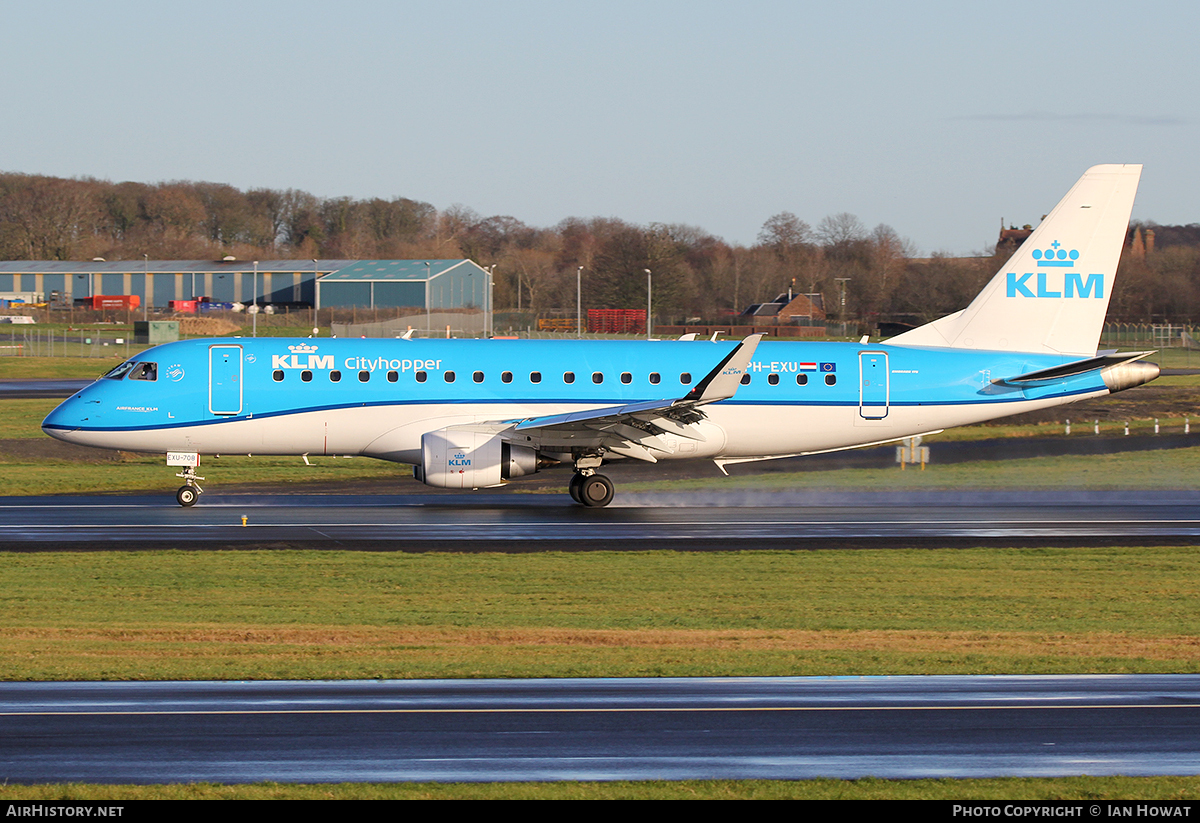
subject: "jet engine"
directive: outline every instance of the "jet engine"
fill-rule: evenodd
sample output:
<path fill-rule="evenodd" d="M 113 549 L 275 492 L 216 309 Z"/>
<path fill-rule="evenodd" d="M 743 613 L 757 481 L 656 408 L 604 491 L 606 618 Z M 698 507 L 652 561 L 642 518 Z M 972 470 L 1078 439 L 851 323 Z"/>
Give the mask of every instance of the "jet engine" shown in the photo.
<path fill-rule="evenodd" d="M 474 489 L 498 486 L 505 480 L 532 474 L 538 470 L 539 461 L 536 449 L 507 443 L 496 431 L 470 427 L 450 427 L 423 434 L 422 439 L 422 464 L 414 467 L 414 477 L 427 485 L 441 488 Z"/>

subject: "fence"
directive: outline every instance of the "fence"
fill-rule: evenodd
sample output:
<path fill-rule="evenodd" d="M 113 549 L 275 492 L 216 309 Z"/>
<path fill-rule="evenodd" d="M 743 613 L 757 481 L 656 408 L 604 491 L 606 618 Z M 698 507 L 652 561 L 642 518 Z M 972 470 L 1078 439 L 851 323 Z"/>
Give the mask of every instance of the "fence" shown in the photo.
<path fill-rule="evenodd" d="M 411 331 L 415 337 L 445 337 L 449 328 L 449 334 L 456 337 L 482 335 L 486 328 L 487 315 L 482 312 L 432 312 L 428 314 L 403 315 L 392 319 L 375 322 L 343 323 L 331 323 L 331 332 L 336 337 L 394 338 Z"/>
<path fill-rule="evenodd" d="M 1196 341 L 1197 327 L 1169 324 L 1142 324 L 1106 323 L 1103 328 L 1100 342 L 1101 348 L 1120 348 L 1125 349 L 1152 348 L 1156 349 L 1177 348 L 1200 350 L 1200 345 Z"/>
<path fill-rule="evenodd" d="M 131 327 L 102 326 L 61 331 L 25 326 L 0 327 L 0 357 L 19 356 L 115 357 L 141 350 L 144 346 L 133 344 Z M 1200 327 L 1170 324 L 1138 324 L 1110 323 L 1104 325 L 1099 344 L 1100 349 L 1144 350 L 1171 350 L 1179 364 L 1200 366 Z M 658 327 L 655 331 L 667 336 L 690 332 L 710 336 L 713 330 L 723 330 L 730 336 L 743 336 L 754 331 L 769 331 L 776 336 L 806 336 L 826 331 L 819 327 L 775 327 L 771 328 L 688 325 Z M 340 336 L 395 336 L 411 326 L 420 330 L 417 336 L 425 336 L 426 317 L 422 316 L 385 323 L 340 326 L 334 330 Z M 431 317 L 435 336 L 445 335 L 445 325 L 452 325 L 452 333 L 472 335 L 481 333 L 482 314 L 473 317 L 460 315 L 446 316 L 436 314 Z M 521 336 L 575 336 L 574 318 L 569 321 L 569 328 L 542 330 L 548 334 L 538 335 L 527 329 L 513 330 Z"/>
<path fill-rule="evenodd" d="M 0 356 L 109 358 L 128 357 L 130 353 L 146 349 L 146 344 L 134 344 L 132 330 L 97 329 L 60 332 L 50 329 L 24 328 L 6 332 L 0 331 Z"/>

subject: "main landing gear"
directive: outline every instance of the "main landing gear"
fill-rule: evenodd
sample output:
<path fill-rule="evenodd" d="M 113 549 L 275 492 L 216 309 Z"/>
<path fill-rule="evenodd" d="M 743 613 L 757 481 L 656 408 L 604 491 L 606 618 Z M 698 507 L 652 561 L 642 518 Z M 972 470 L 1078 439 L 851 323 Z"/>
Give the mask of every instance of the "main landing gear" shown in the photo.
<path fill-rule="evenodd" d="M 597 508 L 606 506 L 612 501 L 615 492 L 613 484 L 610 479 L 603 475 L 594 473 L 594 470 L 584 470 L 577 473 L 572 477 L 568 489 L 573 500 L 587 507 Z"/>
<path fill-rule="evenodd" d="M 181 507 L 190 507 L 194 505 L 203 490 L 196 481 L 206 479 L 197 475 L 194 467 L 189 466 L 184 468 L 176 476 L 184 479 L 185 484 L 177 490 L 176 499 Z"/>

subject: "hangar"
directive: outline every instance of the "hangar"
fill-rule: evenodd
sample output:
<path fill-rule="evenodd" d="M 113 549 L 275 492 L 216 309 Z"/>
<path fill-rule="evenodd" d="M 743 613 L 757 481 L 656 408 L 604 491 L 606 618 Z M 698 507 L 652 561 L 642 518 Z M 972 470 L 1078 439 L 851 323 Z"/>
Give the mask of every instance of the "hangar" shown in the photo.
<path fill-rule="evenodd" d="M 410 307 L 425 310 L 488 309 L 490 305 L 490 272 L 469 260 L 408 260 L 296 259 L 251 261 L 228 258 L 221 260 L 34 261 L 0 261 L 0 298 L 7 294 L 37 295 L 39 301 L 49 301 L 55 293 L 64 302 L 100 295 L 138 295 L 145 306 L 165 309 L 172 300 L 189 300 L 203 295 L 216 302 L 307 304 L 316 308 L 335 307 L 386 308 Z"/>
<path fill-rule="evenodd" d="M 447 260 L 385 260 L 357 261 L 322 276 L 317 282 L 317 308 L 351 307 L 380 308 L 412 307 L 433 310 L 478 309 L 487 312 L 490 306 L 490 272 L 467 259 Z"/>

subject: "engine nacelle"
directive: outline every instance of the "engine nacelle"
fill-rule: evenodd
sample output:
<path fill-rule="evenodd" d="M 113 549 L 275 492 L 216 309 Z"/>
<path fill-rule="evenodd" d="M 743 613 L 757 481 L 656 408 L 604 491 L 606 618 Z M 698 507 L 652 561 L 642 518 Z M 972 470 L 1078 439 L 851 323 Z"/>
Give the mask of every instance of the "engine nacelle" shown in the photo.
<path fill-rule="evenodd" d="M 498 486 L 505 480 L 535 473 L 538 469 L 538 457 L 535 449 L 508 444 L 494 431 L 475 429 L 468 427 L 451 427 L 423 434 L 422 439 L 422 465 L 414 467 L 414 476 L 427 485 L 441 488 L 474 489 Z"/>

